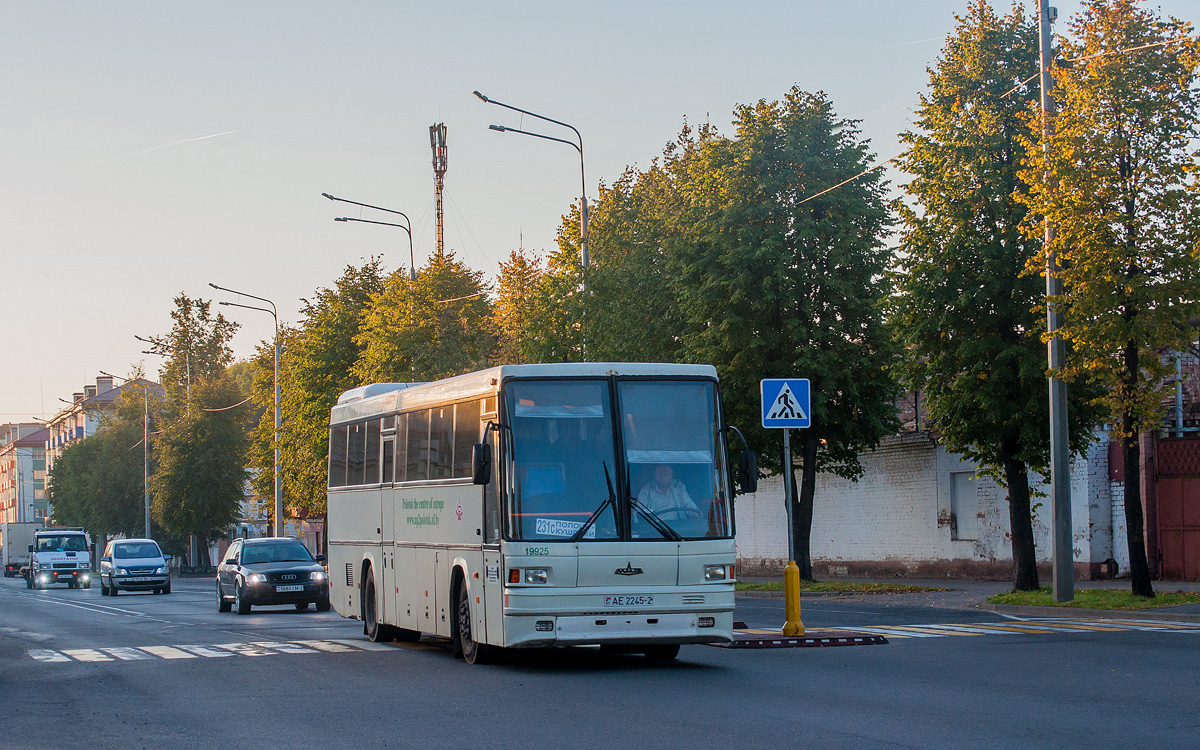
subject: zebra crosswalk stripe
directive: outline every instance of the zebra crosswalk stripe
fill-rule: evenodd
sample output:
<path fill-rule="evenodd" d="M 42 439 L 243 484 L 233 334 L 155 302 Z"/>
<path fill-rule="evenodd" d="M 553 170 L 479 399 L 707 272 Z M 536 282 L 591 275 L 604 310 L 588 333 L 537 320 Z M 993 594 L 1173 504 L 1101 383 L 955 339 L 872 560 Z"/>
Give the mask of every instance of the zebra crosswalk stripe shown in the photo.
<path fill-rule="evenodd" d="M 160 659 L 177 660 L 239 656 L 259 657 L 283 654 L 350 653 L 369 651 L 392 651 L 392 647 L 363 640 L 338 639 L 334 640 L 300 640 L 283 642 L 265 641 L 218 644 L 156 645 L 132 647 L 108 647 L 52 650 L 48 649 L 31 649 L 26 652 L 35 660 L 49 663 L 130 661 Z"/>

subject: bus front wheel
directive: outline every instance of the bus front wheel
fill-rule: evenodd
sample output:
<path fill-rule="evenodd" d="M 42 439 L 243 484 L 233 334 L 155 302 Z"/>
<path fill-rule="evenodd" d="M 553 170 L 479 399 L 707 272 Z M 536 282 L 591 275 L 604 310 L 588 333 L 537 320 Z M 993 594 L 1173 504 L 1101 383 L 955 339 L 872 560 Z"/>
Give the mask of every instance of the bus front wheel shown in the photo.
<path fill-rule="evenodd" d="M 472 628 L 469 599 L 466 584 L 460 584 L 458 588 L 458 598 L 456 620 L 458 640 L 463 658 L 468 664 L 484 664 L 489 663 L 494 659 L 495 653 L 493 646 L 476 642 L 472 636 Z"/>
<path fill-rule="evenodd" d="M 372 579 L 368 579 L 363 592 L 363 609 L 364 631 L 370 641 L 375 642 L 385 642 L 393 639 L 393 631 L 391 626 L 380 622 L 378 616 L 375 586 Z"/>

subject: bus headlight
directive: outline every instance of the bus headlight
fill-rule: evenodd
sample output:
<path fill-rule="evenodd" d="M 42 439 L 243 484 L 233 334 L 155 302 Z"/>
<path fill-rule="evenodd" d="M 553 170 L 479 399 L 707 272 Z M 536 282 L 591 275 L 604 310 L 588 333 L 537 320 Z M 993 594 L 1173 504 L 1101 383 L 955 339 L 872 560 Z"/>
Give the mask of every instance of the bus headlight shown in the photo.
<path fill-rule="evenodd" d="M 524 582 L 528 584 L 546 584 L 548 577 L 546 569 L 524 569 Z"/>
<path fill-rule="evenodd" d="M 82 569 L 90 567 L 90 563 L 79 563 L 78 562 L 77 567 Z"/>
<path fill-rule="evenodd" d="M 721 581 L 727 579 L 726 569 L 726 565 L 704 565 L 704 581 Z"/>

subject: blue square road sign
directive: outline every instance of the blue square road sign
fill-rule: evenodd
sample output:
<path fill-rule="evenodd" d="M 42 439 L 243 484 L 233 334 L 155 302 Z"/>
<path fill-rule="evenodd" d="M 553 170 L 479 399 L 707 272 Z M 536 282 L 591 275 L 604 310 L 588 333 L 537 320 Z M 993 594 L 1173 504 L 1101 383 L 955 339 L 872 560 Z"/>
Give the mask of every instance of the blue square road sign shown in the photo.
<path fill-rule="evenodd" d="M 767 428 L 809 428 L 811 423 L 810 383 L 808 379 L 789 378 L 791 379 L 764 379 L 760 382 L 762 427 Z"/>

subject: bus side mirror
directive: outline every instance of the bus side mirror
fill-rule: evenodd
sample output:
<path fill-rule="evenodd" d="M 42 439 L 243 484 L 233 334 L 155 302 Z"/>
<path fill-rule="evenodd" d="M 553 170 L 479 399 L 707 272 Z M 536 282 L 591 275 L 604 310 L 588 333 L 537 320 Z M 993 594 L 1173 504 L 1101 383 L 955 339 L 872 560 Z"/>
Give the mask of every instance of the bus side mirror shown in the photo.
<path fill-rule="evenodd" d="M 756 453 L 748 450 L 744 450 L 739 454 L 738 467 L 738 482 L 742 493 L 752 493 L 756 492 L 758 478 Z"/>
<path fill-rule="evenodd" d="M 29 546 L 28 544 L 28 552 L 31 553 L 34 551 L 34 545 L 30 544 Z"/>
<path fill-rule="evenodd" d="M 478 443 L 473 446 L 472 453 L 472 476 L 474 485 L 486 485 L 490 482 L 491 476 L 491 472 L 492 454 L 491 445 L 486 443 Z"/>

